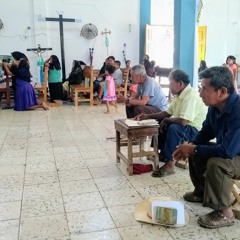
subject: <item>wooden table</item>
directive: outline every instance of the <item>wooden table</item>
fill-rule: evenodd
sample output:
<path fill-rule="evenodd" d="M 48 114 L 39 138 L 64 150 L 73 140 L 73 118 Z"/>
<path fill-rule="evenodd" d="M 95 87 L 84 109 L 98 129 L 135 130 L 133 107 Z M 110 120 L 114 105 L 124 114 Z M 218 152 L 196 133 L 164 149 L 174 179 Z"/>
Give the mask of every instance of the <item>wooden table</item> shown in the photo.
<path fill-rule="evenodd" d="M 116 135 L 116 163 L 120 163 L 121 158 L 127 165 L 127 169 L 130 176 L 133 174 L 133 157 L 153 156 L 154 158 L 154 169 L 156 170 L 159 161 L 158 156 L 158 132 L 159 126 L 157 125 L 151 125 L 137 126 L 131 127 L 125 124 L 125 120 L 115 120 L 114 123 L 115 123 Z M 153 137 L 153 150 L 151 151 L 145 151 L 144 148 L 144 142 L 147 136 Z M 133 141 L 135 140 L 138 139 L 139 151 L 137 152 L 133 152 Z M 121 151 L 121 147 L 127 145 L 128 150 L 127 158 Z M 127 144 L 125 142 L 125 144 L 120 141 L 120 134 L 122 134 L 127 137 Z"/>

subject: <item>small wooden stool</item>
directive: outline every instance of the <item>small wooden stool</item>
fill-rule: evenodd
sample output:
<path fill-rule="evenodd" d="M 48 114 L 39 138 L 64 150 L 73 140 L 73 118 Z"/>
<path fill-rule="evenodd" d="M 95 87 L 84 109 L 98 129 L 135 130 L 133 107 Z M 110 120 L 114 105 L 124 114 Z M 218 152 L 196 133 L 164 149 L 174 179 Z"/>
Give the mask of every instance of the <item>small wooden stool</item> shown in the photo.
<path fill-rule="evenodd" d="M 120 159 L 122 159 L 127 165 L 127 167 L 129 175 L 133 175 L 133 159 L 134 157 L 153 156 L 154 158 L 154 170 L 156 170 L 158 166 L 158 131 L 159 126 L 157 125 L 153 125 L 137 126 L 131 127 L 125 124 L 125 120 L 115 120 L 114 123 L 115 123 L 116 135 L 116 163 L 120 163 Z M 149 136 L 153 137 L 153 151 L 145 151 L 144 148 L 144 142 L 147 136 Z M 122 134 L 128 138 L 127 142 L 128 154 L 127 158 L 121 151 L 121 146 L 126 146 L 126 144 L 120 142 L 120 134 Z M 134 152 L 133 154 L 133 141 L 137 139 L 139 139 L 139 152 Z"/>

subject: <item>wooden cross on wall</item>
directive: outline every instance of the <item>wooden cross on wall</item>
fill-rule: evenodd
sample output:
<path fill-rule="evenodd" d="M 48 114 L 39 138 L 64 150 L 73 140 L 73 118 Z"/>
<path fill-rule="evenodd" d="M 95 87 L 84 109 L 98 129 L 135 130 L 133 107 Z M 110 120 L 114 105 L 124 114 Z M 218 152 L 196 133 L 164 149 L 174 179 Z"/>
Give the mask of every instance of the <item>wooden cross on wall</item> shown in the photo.
<path fill-rule="evenodd" d="M 44 18 L 40 16 L 38 18 L 39 21 L 50 21 L 59 22 L 60 36 L 61 55 L 62 67 L 62 76 L 64 82 L 66 79 L 65 61 L 64 44 L 64 37 L 63 26 L 63 22 L 81 22 L 81 20 L 79 19 L 77 19 L 63 18 L 62 14 L 59 14 L 59 18 L 55 18 L 49 17 Z"/>

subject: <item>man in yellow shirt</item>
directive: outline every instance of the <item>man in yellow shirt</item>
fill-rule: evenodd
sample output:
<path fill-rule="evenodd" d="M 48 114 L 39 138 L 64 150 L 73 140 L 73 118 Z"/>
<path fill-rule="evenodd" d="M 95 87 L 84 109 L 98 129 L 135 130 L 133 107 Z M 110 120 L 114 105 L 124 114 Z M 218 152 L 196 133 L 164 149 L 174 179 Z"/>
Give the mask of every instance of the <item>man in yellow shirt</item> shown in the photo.
<path fill-rule="evenodd" d="M 157 119 L 160 123 L 159 133 L 158 146 L 161 151 L 160 153 L 159 160 L 165 162 L 165 164 L 157 170 L 153 172 L 152 177 L 163 177 L 174 173 L 174 161 L 172 155 L 176 148 L 179 144 L 185 141 L 189 141 L 194 138 L 197 134 L 199 129 L 201 129 L 202 123 L 204 120 L 207 112 L 207 108 L 202 101 L 200 97 L 198 92 L 189 85 L 190 81 L 188 75 L 184 71 L 180 70 L 172 70 L 169 75 L 169 85 L 171 92 L 175 97 L 167 110 L 159 113 L 149 114 L 141 114 L 136 117 L 137 120 L 150 119 Z"/>

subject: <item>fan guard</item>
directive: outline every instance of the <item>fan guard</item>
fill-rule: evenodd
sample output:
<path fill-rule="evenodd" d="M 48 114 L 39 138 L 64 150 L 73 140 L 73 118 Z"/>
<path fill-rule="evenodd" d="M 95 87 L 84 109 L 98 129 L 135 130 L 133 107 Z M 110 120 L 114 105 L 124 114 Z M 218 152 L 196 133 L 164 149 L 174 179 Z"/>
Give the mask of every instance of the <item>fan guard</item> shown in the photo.
<path fill-rule="evenodd" d="M 85 38 L 87 39 L 91 39 L 95 38 L 98 34 L 98 30 L 96 26 L 94 24 L 90 23 L 89 24 L 85 24 L 82 28 L 81 30 L 81 34 L 79 35 L 81 35 Z"/>

